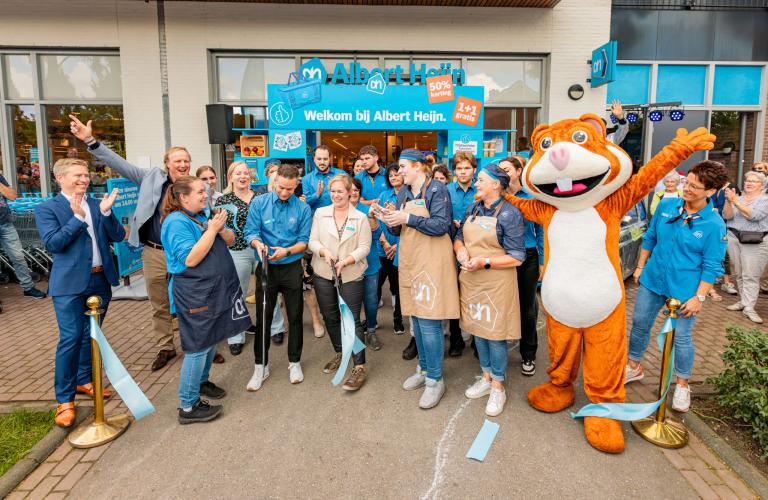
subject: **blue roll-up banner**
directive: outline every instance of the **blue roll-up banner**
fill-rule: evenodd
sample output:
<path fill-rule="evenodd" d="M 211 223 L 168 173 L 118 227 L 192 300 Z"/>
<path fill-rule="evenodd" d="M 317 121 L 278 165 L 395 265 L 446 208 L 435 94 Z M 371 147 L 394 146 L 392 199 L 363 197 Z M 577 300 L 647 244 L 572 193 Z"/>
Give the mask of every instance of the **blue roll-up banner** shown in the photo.
<path fill-rule="evenodd" d="M 90 317 L 91 338 L 97 341 L 105 372 L 110 382 L 137 421 L 146 416 L 155 412 L 155 408 L 123 365 L 111 347 L 94 317 Z"/>
<path fill-rule="evenodd" d="M 124 178 L 116 178 L 107 180 L 107 193 L 111 193 L 114 188 L 120 189 L 118 195 L 112 207 L 112 211 L 120 224 L 124 226 L 128 226 L 135 210 L 137 205 L 139 188 L 136 184 L 129 180 Z M 118 273 L 122 277 L 142 268 L 143 264 L 142 257 L 142 246 L 136 247 L 132 247 L 126 241 L 114 243 L 114 249 L 118 265 Z"/>
<path fill-rule="evenodd" d="M 657 401 L 650 403 L 595 403 L 586 405 L 580 409 L 577 413 L 571 413 L 571 417 L 575 419 L 591 416 L 623 421 L 635 421 L 649 416 L 655 412 L 662 403 L 666 401 L 667 394 L 671 385 L 674 362 L 674 346 L 670 354 L 668 362 L 668 376 L 665 382 L 665 388 L 662 397 Z M 675 329 L 676 322 L 676 318 L 667 318 L 656 340 L 659 348 L 662 353 L 664 352 L 664 346 L 667 334 Z"/>

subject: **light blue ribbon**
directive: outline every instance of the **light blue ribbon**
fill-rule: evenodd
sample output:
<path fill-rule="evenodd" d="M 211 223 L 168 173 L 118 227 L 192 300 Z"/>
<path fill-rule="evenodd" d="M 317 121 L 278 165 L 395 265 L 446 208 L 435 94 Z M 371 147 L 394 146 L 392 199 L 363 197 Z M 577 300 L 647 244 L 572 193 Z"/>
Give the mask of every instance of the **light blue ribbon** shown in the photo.
<path fill-rule="evenodd" d="M 332 381 L 333 386 L 337 386 L 343 379 L 347 369 L 352 353 L 357 354 L 363 350 L 365 346 L 360 340 L 355 333 L 356 327 L 354 317 L 349 307 L 339 294 L 338 296 L 341 319 L 342 358 L 341 363 Z"/>
<path fill-rule="evenodd" d="M 668 362 L 668 376 L 665 382 L 665 388 L 662 397 L 657 401 L 650 403 L 595 403 L 586 405 L 580 409 L 577 413 L 571 413 L 571 417 L 575 419 L 586 417 L 600 417 L 623 421 L 634 421 L 647 417 L 655 412 L 658 408 L 666 399 L 671 383 L 674 364 L 674 345 L 671 350 Z M 676 323 L 676 318 L 667 318 L 661 330 L 656 339 L 659 349 L 663 353 L 667 334 L 675 329 Z"/>
<path fill-rule="evenodd" d="M 90 316 L 91 338 L 97 341 L 106 375 L 108 379 L 137 421 L 157 410 L 155 408 L 125 368 L 111 347 L 94 317 Z"/>

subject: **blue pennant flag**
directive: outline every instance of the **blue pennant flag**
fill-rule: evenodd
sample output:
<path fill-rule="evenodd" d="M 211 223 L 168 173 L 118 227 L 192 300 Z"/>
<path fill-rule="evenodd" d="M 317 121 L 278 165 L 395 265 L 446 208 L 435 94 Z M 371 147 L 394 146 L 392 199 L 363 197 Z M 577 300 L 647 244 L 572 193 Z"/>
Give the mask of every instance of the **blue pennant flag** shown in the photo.
<path fill-rule="evenodd" d="M 343 379 L 347 369 L 352 353 L 356 354 L 362 351 L 365 347 L 355 333 L 356 327 L 354 317 L 349 307 L 345 302 L 340 295 L 338 296 L 341 319 L 342 361 L 332 381 L 333 386 L 337 386 Z"/>
<path fill-rule="evenodd" d="M 94 317 L 90 316 L 91 336 L 98 344 L 105 372 L 110 382 L 137 421 L 157 410 L 155 408 L 123 365 L 111 347 Z"/>
<path fill-rule="evenodd" d="M 673 345 L 668 362 L 668 376 L 665 382 L 663 394 L 659 400 L 651 403 L 595 403 L 586 405 L 580 409 L 577 413 L 571 413 L 571 417 L 575 419 L 586 417 L 600 417 L 624 421 L 634 421 L 647 417 L 655 412 L 658 408 L 666 399 L 669 388 L 671 384 L 675 354 Z M 676 318 L 667 318 L 661 330 L 656 339 L 660 350 L 663 354 L 667 334 L 675 329 L 676 323 Z"/>

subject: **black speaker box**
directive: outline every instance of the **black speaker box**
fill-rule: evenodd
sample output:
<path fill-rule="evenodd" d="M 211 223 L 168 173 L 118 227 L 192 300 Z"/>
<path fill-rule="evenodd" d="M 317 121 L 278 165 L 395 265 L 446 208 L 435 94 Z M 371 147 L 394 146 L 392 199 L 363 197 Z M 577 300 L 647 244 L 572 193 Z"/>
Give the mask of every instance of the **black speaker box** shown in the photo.
<path fill-rule="evenodd" d="M 233 130 L 233 109 L 230 105 L 222 104 L 208 104 L 206 108 L 207 121 L 209 140 L 209 144 L 233 144 L 235 141 L 235 134 Z"/>

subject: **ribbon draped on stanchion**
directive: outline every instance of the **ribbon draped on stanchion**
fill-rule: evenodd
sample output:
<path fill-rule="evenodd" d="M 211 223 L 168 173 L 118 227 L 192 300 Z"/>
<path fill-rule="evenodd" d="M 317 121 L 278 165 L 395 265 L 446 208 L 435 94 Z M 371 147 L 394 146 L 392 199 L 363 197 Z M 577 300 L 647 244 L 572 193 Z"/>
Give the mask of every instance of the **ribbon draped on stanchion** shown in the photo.
<path fill-rule="evenodd" d="M 687 442 L 687 431 L 681 423 L 665 421 L 666 407 L 665 403 L 672 380 L 675 354 L 674 349 L 674 339 L 677 315 L 677 311 L 681 306 L 681 301 L 670 297 L 666 304 L 669 310 L 669 316 L 665 321 L 660 332 L 657 337 L 657 343 L 663 355 L 658 394 L 660 399 L 651 403 L 595 403 L 584 406 L 576 413 L 571 413 L 572 418 L 576 419 L 590 416 L 607 418 L 631 422 L 634 429 L 646 440 L 660 446 L 668 448 L 678 448 L 684 446 Z M 650 417 L 655 411 L 657 416 Z"/>
<path fill-rule="evenodd" d="M 119 359 L 111 347 L 93 315 L 90 319 L 91 327 L 91 338 L 97 342 L 101 355 L 105 372 L 110 382 L 137 421 L 146 416 L 157 411 Z"/>
<path fill-rule="evenodd" d="M 351 310 L 342 297 L 340 291 L 340 280 L 338 276 L 334 265 L 331 266 L 332 271 L 339 304 L 341 324 L 342 358 L 338 369 L 332 380 L 333 386 L 338 386 L 342 381 L 345 375 L 352 353 L 357 354 L 363 350 L 365 346 L 356 335 L 356 324 Z"/>
<path fill-rule="evenodd" d="M 94 406 L 94 416 L 93 421 L 82 426 L 70 433 L 68 439 L 72 446 L 78 448 L 89 448 L 99 446 L 115 439 L 123 433 L 131 423 L 128 416 L 124 414 L 104 418 L 104 398 L 102 380 L 102 353 L 104 357 L 104 367 L 110 380 L 118 393 L 135 416 L 137 420 L 155 411 L 155 409 L 128 373 L 111 348 L 99 326 L 101 299 L 97 296 L 90 296 L 86 303 L 90 310 L 84 314 L 90 316 L 92 359 L 92 382 Z"/>

